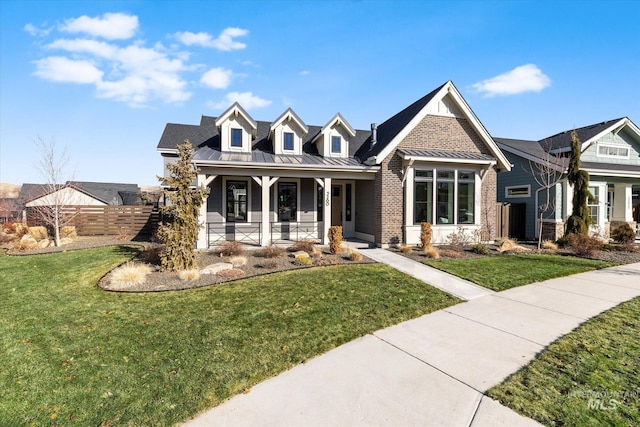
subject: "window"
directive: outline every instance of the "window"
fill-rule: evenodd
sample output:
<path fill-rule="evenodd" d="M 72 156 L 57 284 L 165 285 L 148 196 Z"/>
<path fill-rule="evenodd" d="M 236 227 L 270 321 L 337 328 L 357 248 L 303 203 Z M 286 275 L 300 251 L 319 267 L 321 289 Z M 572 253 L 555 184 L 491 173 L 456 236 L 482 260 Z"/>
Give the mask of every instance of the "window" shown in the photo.
<path fill-rule="evenodd" d="M 352 219 L 352 213 L 351 215 L 352 207 L 352 199 L 351 195 L 352 189 L 352 185 L 350 184 L 346 184 L 345 187 L 345 205 L 346 209 L 345 218 L 346 221 L 351 221 Z"/>
<path fill-rule="evenodd" d="M 629 159 L 629 147 L 616 145 L 606 145 L 598 144 L 598 156 L 601 157 L 626 158 Z"/>
<path fill-rule="evenodd" d="M 530 185 L 523 186 L 511 186 L 505 188 L 505 198 L 519 198 L 530 197 Z"/>
<path fill-rule="evenodd" d="M 227 205 L 226 218 L 227 222 L 247 222 L 247 181 L 227 181 L 226 187 L 227 199 Z"/>
<path fill-rule="evenodd" d="M 341 153 L 341 137 L 339 136 L 332 136 L 331 141 L 331 152 L 334 153 Z"/>
<path fill-rule="evenodd" d="M 324 203 L 324 190 L 322 186 L 321 185 L 317 185 L 317 217 L 317 221 L 323 221 Z"/>
<path fill-rule="evenodd" d="M 436 224 L 453 224 L 454 222 L 453 214 L 454 192 L 454 171 L 438 171 L 436 183 L 437 184 L 436 203 Z"/>
<path fill-rule="evenodd" d="M 290 132 L 285 132 L 283 136 L 284 136 L 283 141 L 283 150 L 289 151 L 293 151 L 294 149 L 294 134 Z"/>
<path fill-rule="evenodd" d="M 415 175 L 414 192 L 415 196 L 414 211 L 414 223 L 428 222 L 432 224 L 433 188 L 433 171 L 421 170 L 416 170 Z"/>
<path fill-rule="evenodd" d="M 458 203 L 457 207 L 458 211 L 458 224 L 474 224 L 475 190 L 475 174 L 472 172 L 458 171 Z"/>
<path fill-rule="evenodd" d="M 594 200 L 589 200 L 588 203 L 589 214 L 591 219 L 592 224 L 599 225 L 599 191 L 600 187 L 590 186 L 589 189 L 590 193 L 594 196 Z"/>
<path fill-rule="evenodd" d="M 242 129 L 232 128 L 231 131 L 231 147 L 241 147 L 243 146 L 242 135 Z"/>
<path fill-rule="evenodd" d="M 297 221 L 297 183 L 287 182 L 280 182 L 278 185 L 278 221 L 283 222 L 293 222 Z"/>

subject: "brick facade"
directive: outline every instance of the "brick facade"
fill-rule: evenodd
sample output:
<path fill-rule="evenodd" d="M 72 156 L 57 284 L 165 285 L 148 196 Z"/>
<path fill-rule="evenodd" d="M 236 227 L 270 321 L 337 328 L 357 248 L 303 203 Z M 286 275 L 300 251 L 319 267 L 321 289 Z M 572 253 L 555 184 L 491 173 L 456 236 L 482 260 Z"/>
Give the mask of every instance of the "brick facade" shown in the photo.
<path fill-rule="evenodd" d="M 378 244 L 387 245 L 396 245 L 406 241 L 403 231 L 404 217 L 404 190 L 402 184 L 402 160 L 397 152 L 397 148 L 428 149 L 451 151 L 460 151 L 492 155 L 490 150 L 466 119 L 441 116 L 427 115 L 382 162 L 381 169 L 376 175 L 374 208 L 375 222 L 375 240 Z M 496 172 L 492 169 L 485 174 L 481 190 L 483 207 L 480 213 L 483 226 L 488 219 L 493 237 L 495 230 Z"/>

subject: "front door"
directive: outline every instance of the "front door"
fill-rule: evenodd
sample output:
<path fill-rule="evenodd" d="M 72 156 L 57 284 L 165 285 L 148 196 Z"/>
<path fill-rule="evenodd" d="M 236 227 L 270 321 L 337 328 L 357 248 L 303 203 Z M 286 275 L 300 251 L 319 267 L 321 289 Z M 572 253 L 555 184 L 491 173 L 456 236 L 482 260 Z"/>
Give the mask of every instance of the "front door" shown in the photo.
<path fill-rule="evenodd" d="M 342 222 L 343 220 L 342 216 L 343 210 L 343 185 L 332 185 L 332 198 L 331 202 L 332 206 L 331 211 L 331 226 L 342 226 Z"/>

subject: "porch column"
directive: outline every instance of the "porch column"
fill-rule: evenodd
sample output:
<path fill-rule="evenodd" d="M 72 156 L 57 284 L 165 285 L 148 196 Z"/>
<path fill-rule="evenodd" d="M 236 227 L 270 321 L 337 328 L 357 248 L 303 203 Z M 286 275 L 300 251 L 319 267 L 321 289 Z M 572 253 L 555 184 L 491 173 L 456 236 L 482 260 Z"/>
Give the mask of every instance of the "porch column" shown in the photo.
<path fill-rule="evenodd" d="M 611 221 L 631 222 L 633 221 L 632 206 L 632 184 L 616 183 L 614 186 L 614 202 Z"/>
<path fill-rule="evenodd" d="M 198 232 L 198 238 L 196 244 L 196 249 L 208 249 L 208 241 L 207 236 L 208 232 L 207 227 L 207 207 L 208 195 L 203 201 L 199 209 L 198 222 L 199 227 Z M 216 178 L 216 175 L 212 175 L 198 174 L 196 183 L 198 187 L 201 186 L 208 187 L 212 181 Z"/>
<path fill-rule="evenodd" d="M 332 207 L 331 178 L 324 178 L 323 183 L 323 223 L 322 244 L 328 244 L 328 234 L 332 219 L 331 218 Z"/>
<path fill-rule="evenodd" d="M 269 195 L 270 183 L 269 185 L 270 177 L 268 176 L 262 176 L 261 179 L 261 246 L 267 246 L 270 242 L 270 223 L 269 219 L 270 213 L 270 199 Z"/>

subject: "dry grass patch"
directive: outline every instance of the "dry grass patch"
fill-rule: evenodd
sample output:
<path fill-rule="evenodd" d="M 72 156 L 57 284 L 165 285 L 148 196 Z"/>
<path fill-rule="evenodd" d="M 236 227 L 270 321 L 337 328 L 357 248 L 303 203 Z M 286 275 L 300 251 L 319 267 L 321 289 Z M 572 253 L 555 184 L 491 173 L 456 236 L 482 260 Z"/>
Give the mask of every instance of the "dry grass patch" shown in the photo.
<path fill-rule="evenodd" d="M 36 240 L 40 241 L 48 238 L 48 234 L 47 229 L 43 226 L 36 226 L 32 227 L 28 227 L 28 234 L 30 235 Z"/>
<path fill-rule="evenodd" d="M 225 279 L 234 279 L 242 277 L 245 274 L 243 270 L 235 268 L 231 268 L 233 269 L 222 270 L 217 273 L 217 277 L 218 276 Z"/>
<path fill-rule="evenodd" d="M 427 258 L 434 259 L 439 259 L 440 257 L 440 251 L 435 247 L 431 245 L 428 245 L 428 246 L 424 248 L 424 253 Z"/>
<path fill-rule="evenodd" d="M 114 289 L 120 289 L 127 288 L 131 286 L 143 284 L 146 280 L 147 276 L 153 271 L 150 266 L 146 264 L 128 262 L 112 271 L 109 281 L 109 288 Z"/>
<path fill-rule="evenodd" d="M 541 246 L 542 248 L 548 250 L 555 252 L 558 250 L 558 245 L 552 241 L 548 240 L 543 240 Z"/>
<path fill-rule="evenodd" d="M 278 258 L 284 256 L 286 249 L 282 247 L 272 244 L 258 251 L 257 255 L 266 258 Z"/>
<path fill-rule="evenodd" d="M 360 252 L 353 250 L 355 251 L 351 251 L 349 255 L 349 260 L 355 262 L 359 262 L 363 260 L 363 256 Z"/>
<path fill-rule="evenodd" d="M 200 271 L 197 269 L 188 269 L 186 270 L 182 270 L 178 272 L 178 276 L 180 280 L 185 281 L 189 281 L 196 280 L 200 278 Z"/>
<path fill-rule="evenodd" d="M 235 241 L 226 241 L 217 248 L 217 252 L 222 256 L 239 256 L 243 254 L 244 250 L 242 243 Z"/>
<path fill-rule="evenodd" d="M 408 254 L 406 253 L 411 253 L 413 250 L 411 246 L 407 245 L 401 245 L 399 248 L 399 250 L 403 253 Z"/>
<path fill-rule="evenodd" d="M 463 258 L 464 254 L 461 252 L 456 250 L 448 249 L 439 249 L 439 254 L 441 257 L 452 258 L 456 259 Z"/>
<path fill-rule="evenodd" d="M 233 266 L 234 267 L 241 267 L 246 265 L 247 263 L 247 258 L 244 256 L 234 256 L 229 259 L 229 261 Z"/>

